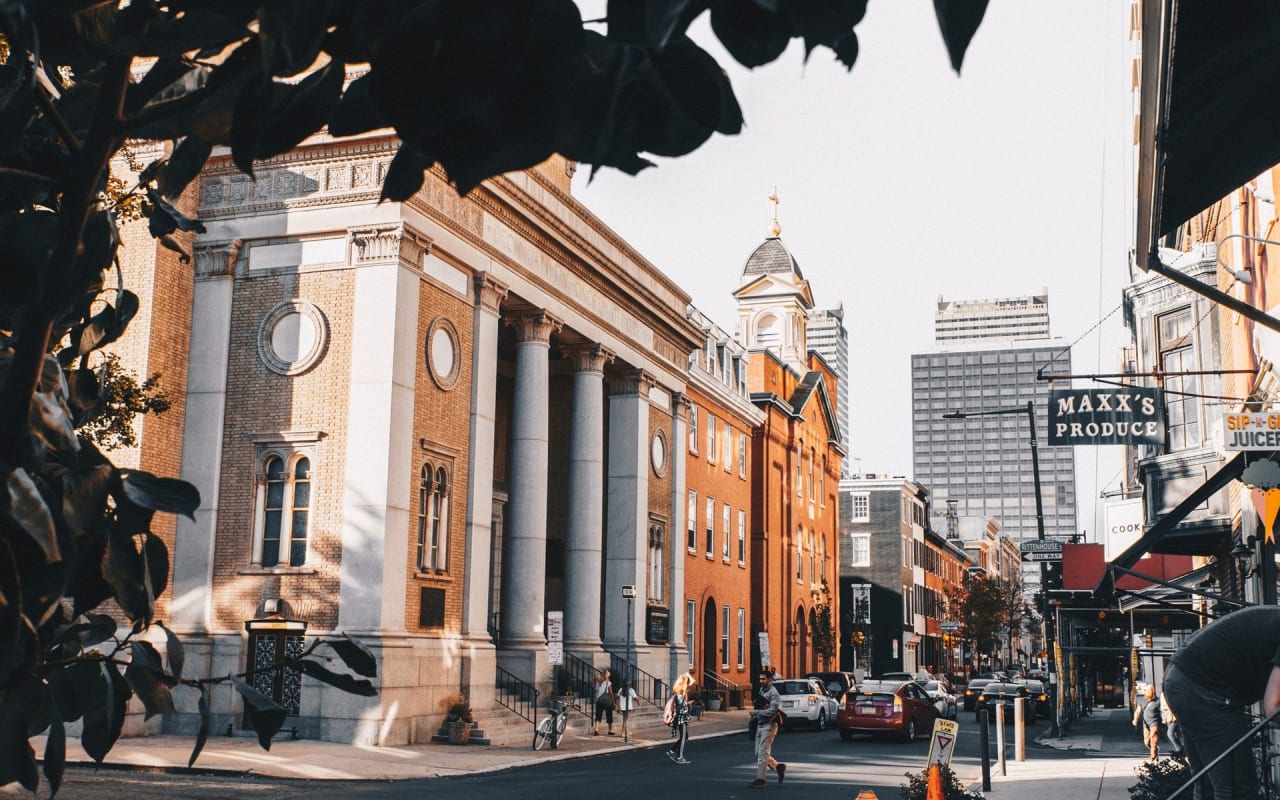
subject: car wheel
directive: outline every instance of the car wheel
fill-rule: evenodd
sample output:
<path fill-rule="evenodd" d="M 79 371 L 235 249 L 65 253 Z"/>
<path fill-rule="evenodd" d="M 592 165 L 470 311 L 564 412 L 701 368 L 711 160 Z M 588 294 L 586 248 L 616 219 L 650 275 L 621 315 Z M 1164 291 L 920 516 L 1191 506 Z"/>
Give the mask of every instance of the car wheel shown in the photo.
<path fill-rule="evenodd" d="M 850 730 L 839 729 L 839 734 L 841 739 L 846 742 L 851 741 L 853 737 L 853 732 Z"/>
<path fill-rule="evenodd" d="M 827 715 L 825 709 L 820 709 L 817 720 L 815 724 L 817 731 L 825 731 L 827 728 Z"/>
<path fill-rule="evenodd" d="M 916 739 L 916 723 L 914 718 L 908 720 L 904 736 L 904 740 L 908 743 L 913 743 Z"/>

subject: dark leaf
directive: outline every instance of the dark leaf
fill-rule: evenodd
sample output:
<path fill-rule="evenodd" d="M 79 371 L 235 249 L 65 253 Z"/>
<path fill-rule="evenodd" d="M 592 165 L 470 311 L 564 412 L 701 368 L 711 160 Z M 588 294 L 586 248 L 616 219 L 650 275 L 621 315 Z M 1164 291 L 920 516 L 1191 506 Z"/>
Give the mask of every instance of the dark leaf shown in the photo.
<path fill-rule="evenodd" d="M 142 551 L 146 581 L 147 590 L 152 600 L 162 594 L 168 585 L 169 571 L 169 561 L 168 550 L 163 540 L 153 534 L 147 534 L 144 540 Z"/>
<path fill-rule="evenodd" d="M 186 264 L 191 262 L 191 256 L 186 247 L 171 234 L 166 234 L 158 239 L 162 246 L 178 254 L 180 262 Z"/>
<path fill-rule="evenodd" d="M 74 536 L 79 537 L 98 527 L 103 519 L 107 496 L 114 474 L 114 469 L 107 464 L 83 469 L 73 469 L 66 472 L 62 479 L 62 517 Z"/>
<path fill-rule="evenodd" d="M 206 688 L 202 683 L 199 688 L 198 710 L 199 714 L 199 724 L 193 749 L 188 764 L 188 768 L 192 767 L 208 739 L 211 723 L 208 696 Z"/>
<path fill-rule="evenodd" d="M 43 771 L 50 788 L 50 800 L 55 797 L 61 785 L 65 769 L 66 743 L 65 726 L 61 719 L 55 719 L 50 726 L 43 757 Z"/>
<path fill-rule="evenodd" d="M 254 159 L 263 160 L 293 149 L 305 138 L 321 129 L 329 120 L 342 92 L 344 69 L 341 63 L 332 61 L 295 85 L 275 82 L 271 84 L 269 113 L 255 141 Z"/>
<path fill-rule="evenodd" d="M 325 641 L 343 661 L 346 666 L 358 674 L 370 678 L 377 676 L 377 662 L 371 650 L 361 642 L 344 634 L 344 639 L 329 639 Z"/>
<path fill-rule="evenodd" d="M 159 477 L 140 470 L 121 470 L 123 491 L 130 501 L 144 508 L 186 516 L 194 521 L 194 512 L 199 507 L 200 499 L 198 490 L 190 483 L 177 479 Z"/>
<path fill-rule="evenodd" d="M 371 75 L 367 74 L 351 82 L 343 93 L 329 120 L 329 134 L 340 137 L 351 136 L 390 125 L 371 98 L 369 91 Z"/>
<path fill-rule="evenodd" d="M 80 719 L 83 713 L 68 668 L 63 667 L 51 670 L 47 678 L 50 697 L 57 711 L 57 719 L 69 722 L 73 722 Z"/>
<path fill-rule="evenodd" d="M 179 57 L 158 58 L 139 82 L 130 84 L 126 97 L 125 110 L 127 114 L 133 114 L 163 91 L 165 97 L 182 92 L 180 87 L 176 92 L 171 88 L 178 82 L 205 69 Z"/>
<path fill-rule="evenodd" d="M 132 690 L 143 703 L 147 719 L 158 714 L 173 713 L 174 705 L 170 688 L 163 679 L 159 654 L 149 642 L 135 642 L 131 646 L 131 660 L 125 671 L 125 678 Z"/>
<path fill-rule="evenodd" d="M 79 648 L 88 648 L 112 638 L 117 630 L 117 624 L 113 618 L 104 614 L 89 614 L 83 616 L 84 622 L 68 625 L 57 634 L 56 641 L 61 642 L 69 642 L 74 640 Z"/>
<path fill-rule="evenodd" d="M 69 370 L 67 374 L 68 390 L 68 404 L 78 420 L 87 412 L 97 405 L 100 389 L 96 370 L 88 369 Z"/>
<path fill-rule="evenodd" d="M 6 480 L 7 496 L 7 511 L 9 518 L 24 530 L 40 547 L 47 563 L 60 562 L 62 558 L 59 548 L 52 516 L 43 497 L 26 471 L 20 467 L 10 472 Z"/>
<path fill-rule="evenodd" d="M 147 27 L 147 36 L 139 37 L 136 42 L 123 42 L 135 47 L 138 55 L 147 56 L 175 56 L 192 51 L 203 49 L 220 50 L 227 45 L 248 35 L 245 16 L 228 13 L 230 9 L 213 9 L 192 3 L 184 3 L 185 8 L 181 16 L 166 15 L 156 24 Z"/>
<path fill-rule="evenodd" d="M 73 614 L 78 615 L 91 611 L 113 595 L 112 587 L 103 576 L 107 538 L 105 528 L 98 528 L 77 541 L 77 551 L 68 583 L 69 591 L 73 598 Z"/>
<path fill-rule="evenodd" d="M 77 288 L 97 278 L 100 273 L 110 267 L 119 244 L 114 214 L 103 209 L 90 215 L 86 222 L 81 241 L 81 247 L 77 253 L 71 285 Z"/>
<path fill-rule="evenodd" d="M 160 193 L 166 197 L 176 199 L 186 187 L 199 173 L 211 153 L 212 145 L 195 136 L 188 136 L 176 147 L 168 160 L 158 174 L 158 185 Z"/>
<path fill-rule="evenodd" d="M 81 743 L 87 754 L 101 764 L 119 737 L 123 726 L 126 708 L 131 692 L 128 684 L 113 665 L 102 662 L 87 662 L 86 666 L 92 667 L 93 671 L 76 677 L 77 694 L 84 706 L 84 721 Z"/>
<path fill-rule="evenodd" d="M 780 14 L 770 12 L 753 3 L 746 3 L 739 0 L 713 0 L 711 7 L 711 21 L 713 32 L 728 51 L 741 64 L 749 68 L 761 66 L 774 60 L 784 52 L 793 34 L 788 21 Z"/>
<path fill-rule="evenodd" d="M 64 400 L 65 392 L 52 392 L 38 391 L 31 396 L 29 412 L 29 424 L 31 433 L 48 449 L 56 453 L 74 453 L 79 445 L 71 413 Z"/>
<path fill-rule="evenodd" d="M 743 120 L 741 111 L 727 76 L 717 62 L 701 48 L 685 36 L 672 42 L 665 50 L 651 54 L 654 64 L 665 85 L 665 89 L 674 99 L 681 111 L 700 125 L 724 134 L 736 134 L 741 131 Z"/>
<path fill-rule="evenodd" d="M 264 61 L 270 74 L 276 76 L 291 76 L 305 69 L 315 61 L 328 30 L 331 12 L 337 3 L 333 0 L 277 0 L 276 2 L 263 4 L 258 13 L 259 33 Z"/>
<path fill-rule="evenodd" d="M 160 622 L 159 627 L 163 630 L 166 636 L 166 650 L 169 667 L 169 674 L 177 679 L 181 679 L 185 663 L 185 653 L 181 642 L 175 634 Z"/>
<path fill-rule="evenodd" d="M 825 45 L 833 49 L 849 35 L 865 15 L 868 0 L 787 0 L 784 9 L 796 33 L 804 39 L 807 57 L 818 45 Z"/>
<path fill-rule="evenodd" d="M 205 225 L 197 219 L 188 218 L 167 201 L 155 190 L 155 189 L 147 188 L 147 196 L 152 206 L 149 218 L 149 229 L 153 237 L 159 237 L 177 230 L 190 231 L 201 233 L 206 233 Z"/>
<path fill-rule="evenodd" d="M 261 73 L 244 83 L 235 102 L 230 129 L 230 142 L 233 162 L 241 172 L 253 176 L 253 163 L 262 131 L 271 112 L 272 92 L 271 76 Z"/>
<path fill-rule="evenodd" d="M 406 201 L 416 193 L 423 183 L 425 170 L 430 168 L 434 162 L 408 143 L 402 143 L 391 163 L 384 181 L 380 199 L 401 202 Z"/>
<path fill-rule="evenodd" d="M 309 659 L 303 659 L 297 662 L 297 667 L 306 674 L 349 693 L 361 696 L 372 697 L 377 695 L 377 691 L 369 680 L 363 679 L 356 679 L 351 676 L 334 672 L 326 668 L 319 663 Z"/>
<path fill-rule="evenodd" d="M 0 787 L 16 782 L 29 791 L 34 792 L 40 782 L 34 751 L 28 741 L 26 710 L 20 702 L 15 691 L 0 693 Z"/>
<path fill-rule="evenodd" d="M 953 69 L 959 74 L 968 47 L 984 16 L 988 0 L 934 0 L 935 11 Z"/>
<path fill-rule="evenodd" d="M 104 577 L 112 589 L 115 600 L 130 620 L 149 622 L 154 611 L 153 596 L 148 590 L 148 578 L 145 564 L 136 547 L 134 537 L 128 533 L 114 532 L 110 535 L 102 572 Z"/>
<path fill-rule="evenodd" d="M 234 676 L 232 682 L 247 704 L 246 708 L 261 745 L 266 750 L 270 749 L 271 740 L 281 727 L 289 713 L 257 690 Z"/>
<path fill-rule="evenodd" d="M 29 657 L 26 651 L 27 633 L 28 629 L 21 610 L 22 582 L 17 562 L 8 542 L 0 537 L 0 685 L 8 685 L 11 676 L 20 671 Z"/>
<path fill-rule="evenodd" d="M 645 0 L 641 3 L 634 0 L 610 0 L 607 5 L 608 38 L 619 43 L 660 49 L 665 47 L 672 39 L 685 33 L 692 21 L 709 7 L 709 0 Z"/>

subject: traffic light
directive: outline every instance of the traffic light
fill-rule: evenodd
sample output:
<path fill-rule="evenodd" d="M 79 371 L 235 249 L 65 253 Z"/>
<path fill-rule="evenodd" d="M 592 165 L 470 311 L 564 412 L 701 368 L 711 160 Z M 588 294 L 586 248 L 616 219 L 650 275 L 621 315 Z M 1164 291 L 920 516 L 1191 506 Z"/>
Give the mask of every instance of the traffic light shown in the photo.
<path fill-rule="evenodd" d="M 1063 584 L 1062 577 L 1062 567 L 1061 562 L 1044 562 L 1044 578 L 1045 588 L 1050 590 L 1057 589 L 1062 589 Z"/>

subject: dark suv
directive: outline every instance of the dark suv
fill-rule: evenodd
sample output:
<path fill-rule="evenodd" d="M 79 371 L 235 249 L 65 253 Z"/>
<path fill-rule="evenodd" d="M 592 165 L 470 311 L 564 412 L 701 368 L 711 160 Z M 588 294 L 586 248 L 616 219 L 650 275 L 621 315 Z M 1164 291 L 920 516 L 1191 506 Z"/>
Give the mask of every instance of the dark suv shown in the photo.
<path fill-rule="evenodd" d="M 801 677 L 819 679 L 831 695 L 841 702 L 845 693 L 855 685 L 854 675 L 848 672 L 830 671 L 824 672 L 810 672 Z"/>

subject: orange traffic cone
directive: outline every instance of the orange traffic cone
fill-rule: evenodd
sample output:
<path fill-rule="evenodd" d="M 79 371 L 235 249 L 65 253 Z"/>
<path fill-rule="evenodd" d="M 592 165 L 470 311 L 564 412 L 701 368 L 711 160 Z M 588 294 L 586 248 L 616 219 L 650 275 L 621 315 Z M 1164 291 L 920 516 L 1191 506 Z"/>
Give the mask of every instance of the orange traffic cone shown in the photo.
<path fill-rule="evenodd" d="M 926 800 L 945 800 L 939 764 L 930 765 Z"/>

